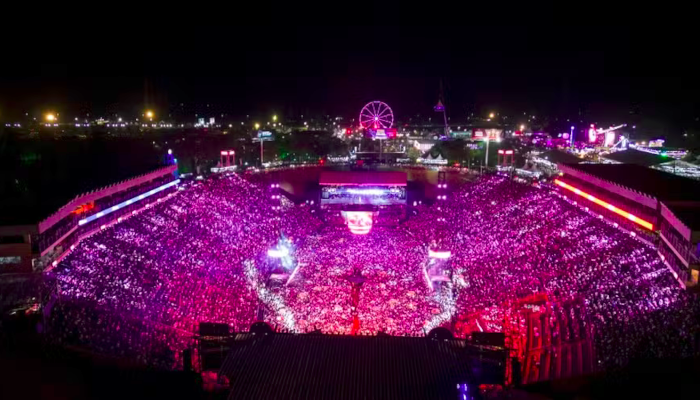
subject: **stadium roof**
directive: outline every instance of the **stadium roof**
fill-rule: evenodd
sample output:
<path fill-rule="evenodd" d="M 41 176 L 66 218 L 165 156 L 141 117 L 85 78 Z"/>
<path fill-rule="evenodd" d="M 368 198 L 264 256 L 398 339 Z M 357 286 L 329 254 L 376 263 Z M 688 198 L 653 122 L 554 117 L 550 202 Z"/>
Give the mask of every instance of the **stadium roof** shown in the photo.
<path fill-rule="evenodd" d="M 690 204 L 676 203 L 670 202 L 672 203 L 664 203 L 673 213 L 680 221 L 693 231 L 700 231 L 700 204 Z"/>
<path fill-rule="evenodd" d="M 319 181 L 320 185 L 350 185 L 373 186 L 394 186 L 398 185 L 403 186 L 407 186 L 407 178 L 405 172 L 397 171 L 375 171 L 371 172 L 349 171 L 322 171 Z"/>
<path fill-rule="evenodd" d="M 370 399 L 457 398 L 456 383 L 481 382 L 502 383 L 506 352 L 483 350 L 479 354 L 477 348 L 460 339 L 432 340 L 424 337 L 352 336 L 309 334 L 288 334 L 275 333 L 268 335 L 238 334 L 232 347 L 219 372 L 229 377 L 231 384 L 230 399 L 284 398 L 289 399 Z M 488 360 L 498 360 L 500 355 L 501 365 Z M 502 371 L 488 375 L 493 371 Z"/>
<path fill-rule="evenodd" d="M 617 151 L 603 156 L 602 158 L 620 163 L 629 164 L 634 164 L 644 166 L 651 166 L 667 162 L 673 160 L 668 157 L 637 150 L 633 149 L 626 149 L 628 150 Z"/>
<path fill-rule="evenodd" d="M 647 194 L 663 201 L 689 201 L 700 200 L 700 181 L 682 177 L 672 174 L 634 164 L 565 164 L 569 167 L 607 181 L 618 184 L 639 192 Z"/>
<path fill-rule="evenodd" d="M 550 162 L 555 163 L 570 163 L 574 164 L 583 161 L 580 158 L 569 153 L 558 150 L 550 150 L 539 155 L 540 158 L 543 158 Z"/>

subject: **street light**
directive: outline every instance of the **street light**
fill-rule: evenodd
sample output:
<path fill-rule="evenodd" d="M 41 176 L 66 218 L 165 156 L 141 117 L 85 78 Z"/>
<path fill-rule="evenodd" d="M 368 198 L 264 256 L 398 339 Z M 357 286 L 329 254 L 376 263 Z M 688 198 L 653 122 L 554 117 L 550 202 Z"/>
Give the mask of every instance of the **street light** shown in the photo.
<path fill-rule="evenodd" d="M 259 123 L 255 123 L 254 126 L 257 131 L 260 127 L 260 124 Z"/>
<path fill-rule="evenodd" d="M 274 123 L 275 122 L 277 121 L 277 116 L 275 115 L 274 114 L 272 118 Z"/>
<path fill-rule="evenodd" d="M 492 119 L 496 116 L 495 115 L 492 111 L 489 115 L 489 118 Z"/>
<path fill-rule="evenodd" d="M 52 113 L 48 113 L 47 115 L 46 113 L 45 119 L 50 122 L 52 122 L 56 120 L 56 116 Z"/>
<path fill-rule="evenodd" d="M 145 115 L 149 120 L 153 121 L 152 120 L 154 116 L 154 113 L 150 110 L 147 110 L 145 114 Z"/>
<path fill-rule="evenodd" d="M 520 131 L 524 131 L 525 130 L 525 126 L 526 125 L 522 124 L 520 126 Z"/>

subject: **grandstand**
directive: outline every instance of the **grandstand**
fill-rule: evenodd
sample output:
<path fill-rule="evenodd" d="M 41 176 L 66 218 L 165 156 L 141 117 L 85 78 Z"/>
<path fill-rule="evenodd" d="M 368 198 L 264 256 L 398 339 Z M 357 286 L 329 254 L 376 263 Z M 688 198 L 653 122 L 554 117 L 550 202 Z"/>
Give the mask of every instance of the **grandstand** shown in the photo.
<path fill-rule="evenodd" d="M 694 333 L 698 331 L 698 302 L 678 285 L 657 246 L 591 211 L 595 207 L 561 195 L 571 191 L 560 185 L 525 185 L 498 175 L 447 184 L 444 174 L 438 174 L 439 202 L 414 205 L 411 215 L 391 223 L 356 224 L 362 235 L 328 218 L 329 208 L 352 213 L 368 206 L 380 210 L 408 207 L 396 192 L 406 186 L 406 175 L 321 171 L 317 202 L 292 202 L 279 193 L 287 184 L 281 175 L 309 175 L 305 167 L 273 172 L 226 173 L 183 184 L 148 205 L 118 217 L 92 212 L 76 222 L 77 230 L 92 225 L 91 235 L 79 237 L 69 252 L 44 274 L 48 289 L 43 306 L 46 342 L 169 370 L 193 369 L 231 391 L 231 398 L 265 396 L 291 390 L 289 397 L 324 397 L 331 386 L 360 385 L 365 393 L 373 393 L 374 379 L 390 379 L 384 388 L 405 394 L 399 386 L 415 384 L 413 391 L 459 384 L 493 383 L 483 349 L 494 349 L 484 334 L 498 335 L 515 367 L 505 381 L 533 383 L 570 378 L 623 367 L 636 357 L 679 358 L 699 354 Z M 684 239 L 698 226 L 688 221 L 679 205 L 670 203 L 661 220 L 668 220 Z M 201 331 L 202 323 L 218 324 L 222 332 L 237 332 L 233 338 L 208 347 L 196 345 L 216 331 Z M 326 372 L 327 386 L 321 387 L 303 376 L 304 366 Z M 344 191 L 349 196 L 323 199 L 323 187 Z M 579 184 L 568 173 L 558 178 L 572 187 Z M 249 329 L 258 323 L 271 327 L 265 334 Z M 433 331 L 447 332 L 451 338 L 432 339 Z M 686 230 L 672 220 L 671 213 L 686 221 Z"/>
<path fill-rule="evenodd" d="M 88 236 L 153 202 L 160 201 L 174 192 L 179 181 L 175 176 L 176 165 L 161 168 L 78 195 L 51 214 L 31 224 L 0 226 L 0 313 L 11 313 L 23 310 L 38 310 L 42 303 L 44 279 L 43 272 L 57 265 L 58 261 L 74 248 L 80 239 Z"/>
<path fill-rule="evenodd" d="M 140 200 L 138 196 L 151 191 L 151 201 L 174 190 L 172 183 L 176 180 L 175 173 L 177 166 L 171 165 L 153 171 L 80 194 L 76 196 L 50 215 L 44 216 L 39 221 L 22 225 L 6 225 L 0 227 L 0 257 L 2 268 L 0 273 L 41 271 L 50 265 L 82 235 L 123 214 L 138 207 Z M 119 205 L 132 198 L 134 199 L 127 205 Z"/>
<path fill-rule="evenodd" d="M 700 182 L 687 178 L 634 164 L 559 164 L 559 168 L 563 173 L 556 182 L 562 188 L 561 193 L 590 206 L 593 211 L 602 214 L 645 238 L 658 247 L 659 252 L 681 282 L 692 287 L 697 287 L 700 254 L 697 216 L 700 211 Z M 600 201 L 591 201 L 587 196 L 592 196 Z"/>

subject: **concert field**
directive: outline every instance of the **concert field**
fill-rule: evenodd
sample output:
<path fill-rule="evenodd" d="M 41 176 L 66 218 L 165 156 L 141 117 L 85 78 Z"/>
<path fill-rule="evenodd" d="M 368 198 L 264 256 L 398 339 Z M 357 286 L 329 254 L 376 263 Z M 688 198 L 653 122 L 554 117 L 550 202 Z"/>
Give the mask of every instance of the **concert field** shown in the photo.
<path fill-rule="evenodd" d="M 497 175 L 450 180 L 435 190 L 430 202 L 401 194 L 406 181 L 368 182 L 364 190 L 351 181 L 342 184 L 347 202 L 323 203 L 321 189 L 297 202 L 290 201 L 276 174 L 259 173 L 244 175 L 230 174 L 182 184 L 176 193 L 86 238 L 46 276 L 55 289 L 47 307 L 47 333 L 52 341 L 167 369 L 182 369 L 182 351 L 193 346 L 199 322 L 224 323 L 237 332 L 246 331 L 255 321 L 265 321 L 274 328 L 297 333 L 313 332 L 374 335 L 421 336 L 438 326 L 449 329 L 455 337 L 468 337 L 474 332 L 503 332 L 514 355 L 524 363 L 526 379 L 537 381 L 549 365 L 553 353 L 566 357 L 568 376 L 621 367 L 638 357 L 674 358 L 693 355 L 698 322 L 692 317 L 699 306 L 674 278 L 652 246 L 559 195 L 554 186 L 530 186 Z M 372 200 L 377 197 L 393 199 L 389 202 Z M 285 174 L 307 174 L 300 169 Z"/>

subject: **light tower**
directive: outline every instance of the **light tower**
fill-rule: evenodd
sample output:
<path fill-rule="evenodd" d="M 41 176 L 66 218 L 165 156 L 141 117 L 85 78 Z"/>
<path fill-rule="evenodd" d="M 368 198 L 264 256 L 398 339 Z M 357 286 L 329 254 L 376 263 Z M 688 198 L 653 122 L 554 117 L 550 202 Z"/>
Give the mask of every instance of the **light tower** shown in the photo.
<path fill-rule="evenodd" d="M 449 128 L 446 115 L 446 109 L 444 101 L 444 97 L 443 82 L 441 78 L 440 83 L 440 90 L 439 99 L 437 104 L 434 108 L 434 112 L 440 112 L 443 114 L 444 122 L 444 132 L 445 136 L 449 136 L 450 131 Z"/>

